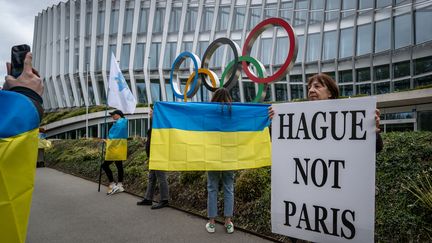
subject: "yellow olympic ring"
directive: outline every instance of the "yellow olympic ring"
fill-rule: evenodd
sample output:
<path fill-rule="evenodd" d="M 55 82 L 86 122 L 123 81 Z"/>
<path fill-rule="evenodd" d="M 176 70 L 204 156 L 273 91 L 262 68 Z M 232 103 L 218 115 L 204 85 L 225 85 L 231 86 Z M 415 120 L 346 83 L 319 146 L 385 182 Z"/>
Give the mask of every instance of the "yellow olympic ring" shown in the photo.
<path fill-rule="evenodd" d="M 201 68 L 199 69 L 198 70 L 198 74 L 206 74 L 210 79 L 213 87 L 216 88 L 218 83 L 219 83 L 219 79 L 216 74 L 212 71 L 208 69 Z M 186 84 L 186 86 L 184 92 L 184 101 L 187 102 L 187 93 L 190 85 L 194 78 L 196 74 L 194 71 L 188 78 Z M 198 79 L 199 81 L 199 85 L 197 85 L 198 88 L 200 85 L 200 79 Z M 190 96 L 189 98 L 191 98 Z"/>

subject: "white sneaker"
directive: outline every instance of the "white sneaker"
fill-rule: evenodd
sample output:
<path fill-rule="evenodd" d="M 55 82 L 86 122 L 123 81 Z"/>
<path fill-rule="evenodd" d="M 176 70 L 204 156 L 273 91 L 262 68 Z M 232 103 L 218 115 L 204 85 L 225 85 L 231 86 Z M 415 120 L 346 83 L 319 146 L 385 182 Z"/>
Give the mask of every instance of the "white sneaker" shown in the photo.
<path fill-rule="evenodd" d="M 115 184 L 111 184 L 108 186 L 107 195 L 111 195 L 112 194 L 115 187 L 116 187 Z"/>
<path fill-rule="evenodd" d="M 121 185 L 119 185 L 115 186 L 119 189 L 116 191 L 118 193 L 126 191 L 125 190 L 123 186 Z"/>
<path fill-rule="evenodd" d="M 208 222 L 205 227 L 206 227 L 207 232 L 210 233 L 214 233 L 215 231 L 215 224 L 210 223 Z"/>
<path fill-rule="evenodd" d="M 232 233 L 234 232 L 234 226 L 232 222 L 228 223 L 230 224 L 225 225 L 227 233 L 231 234 Z"/>

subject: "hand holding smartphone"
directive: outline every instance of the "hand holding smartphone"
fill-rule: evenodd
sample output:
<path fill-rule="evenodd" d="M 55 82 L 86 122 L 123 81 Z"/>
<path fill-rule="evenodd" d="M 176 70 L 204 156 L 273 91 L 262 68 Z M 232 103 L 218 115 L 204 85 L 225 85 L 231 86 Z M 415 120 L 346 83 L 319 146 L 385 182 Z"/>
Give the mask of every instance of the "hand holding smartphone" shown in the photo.
<path fill-rule="evenodd" d="M 20 76 L 23 71 L 24 67 L 24 60 L 27 53 L 30 52 L 30 46 L 26 45 L 27 44 L 23 44 L 21 45 L 17 45 L 12 47 L 11 52 L 11 68 L 10 73 L 13 77 L 18 78 L 18 76 Z"/>

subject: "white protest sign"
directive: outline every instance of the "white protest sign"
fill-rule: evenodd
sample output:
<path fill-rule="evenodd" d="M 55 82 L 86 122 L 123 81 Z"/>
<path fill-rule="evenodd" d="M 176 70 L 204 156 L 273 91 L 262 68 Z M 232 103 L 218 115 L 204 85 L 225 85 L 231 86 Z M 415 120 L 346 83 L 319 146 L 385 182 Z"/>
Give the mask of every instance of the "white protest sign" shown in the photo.
<path fill-rule="evenodd" d="M 376 98 L 372 97 L 360 98 L 277 104 L 272 105 L 275 113 L 272 123 L 272 179 L 271 212 L 272 232 L 315 242 L 374 242 L 375 174 L 375 145 L 376 141 L 375 120 Z"/>

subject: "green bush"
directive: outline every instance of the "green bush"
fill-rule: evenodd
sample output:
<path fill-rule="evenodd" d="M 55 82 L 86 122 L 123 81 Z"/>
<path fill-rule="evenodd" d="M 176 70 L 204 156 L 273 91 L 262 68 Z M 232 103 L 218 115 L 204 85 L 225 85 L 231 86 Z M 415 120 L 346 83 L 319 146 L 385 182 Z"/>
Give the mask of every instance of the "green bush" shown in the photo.
<path fill-rule="evenodd" d="M 376 170 L 376 184 L 377 188 L 376 203 L 376 209 L 375 238 L 377 242 L 427 242 L 432 240 L 432 213 L 415 195 L 408 190 L 411 180 L 421 175 L 431 175 L 432 169 L 432 132 L 383 133 L 384 149 L 377 157 Z M 235 186 L 235 222 L 238 226 L 283 240 L 288 240 L 285 237 L 271 233 L 270 219 L 270 202 L 271 198 L 270 179 L 270 168 L 257 169 L 237 171 Z M 98 177 L 100 158 L 100 143 L 96 140 L 60 140 L 54 142 L 54 147 L 48 150 L 46 154 L 47 166 L 55 168 L 92 179 L 96 181 Z M 206 188 L 207 177 L 205 172 L 168 172 L 168 179 L 170 190 L 171 203 L 182 208 L 206 216 L 207 193 Z M 125 163 L 125 186 L 128 191 L 138 194 L 142 194 L 147 185 L 148 165 L 144 162 L 148 159 L 144 151 L 144 140 L 140 138 L 134 138 L 128 141 L 128 159 Z M 223 206 L 222 191 L 219 195 L 218 205 Z"/>

